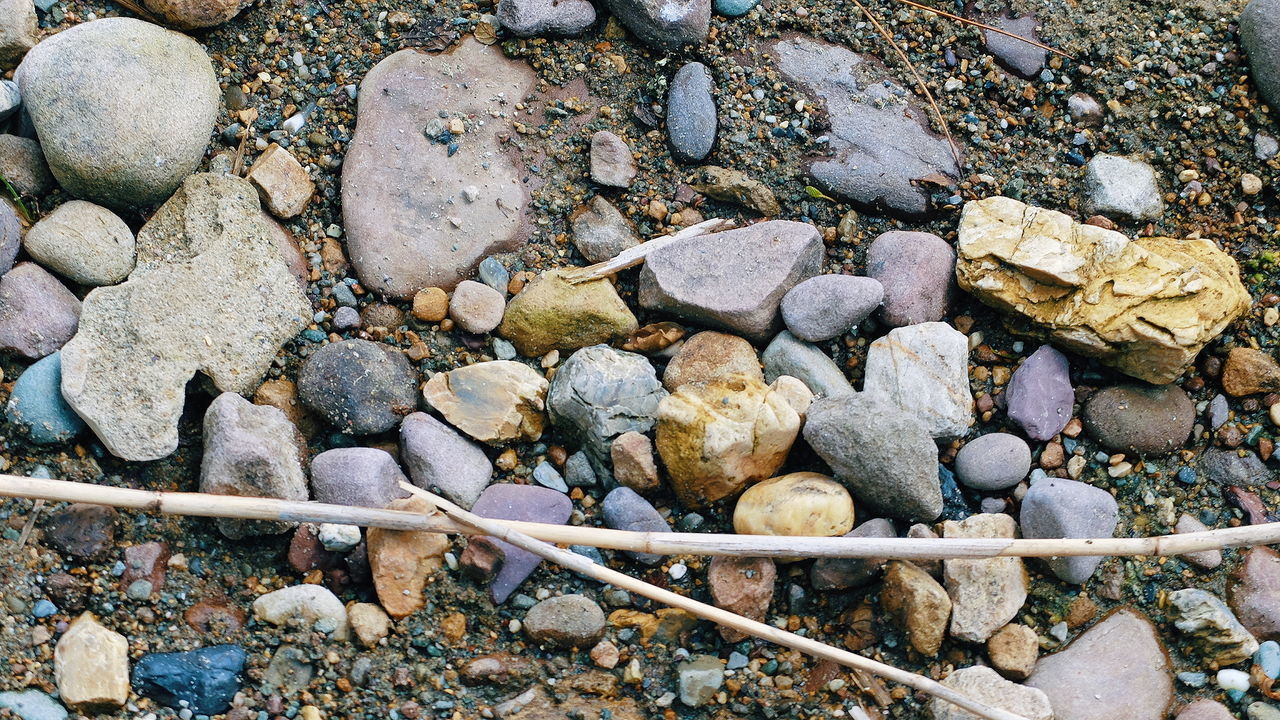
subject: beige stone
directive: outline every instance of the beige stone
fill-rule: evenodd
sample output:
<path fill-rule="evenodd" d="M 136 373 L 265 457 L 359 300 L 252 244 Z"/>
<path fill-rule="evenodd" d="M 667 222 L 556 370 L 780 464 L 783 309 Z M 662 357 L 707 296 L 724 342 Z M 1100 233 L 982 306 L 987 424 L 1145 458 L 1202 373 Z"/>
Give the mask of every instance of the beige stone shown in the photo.
<path fill-rule="evenodd" d="M 960 222 L 956 274 L 960 286 L 992 307 L 1017 317 L 1020 332 L 1048 339 L 1062 348 L 1100 360 L 1131 376 L 1157 384 L 1173 382 L 1191 364 L 1200 350 L 1248 308 L 1251 300 L 1240 280 L 1238 264 L 1209 239 L 1144 237 L 1131 240 L 1121 233 L 1075 222 L 1065 214 L 1030 206 L 1006 197 L 993 197 L 966 203 Z"/>
<path fill-rule="evenodd" d="M 845 534 L 853 528 L 854 506 L 848 491 L 841 484 L 826 476 L 811 472 L 797 472 L 765 480 L 748 488 L 739 499 L 734 509 L 733 524 L 735 532 L 741 534 L 832 537 Z"/>
<path fill-rule="evenodd" d="M 912 648 L 926 656 L 936 655 L 946 631 L 947 621 L 952 609 L 952 603 L 946 591 L 933 577 L 910 562 L 894 560 L 887 563 L 881 597 L 883 607 L 907 633 Z"/>
<path fill-rule="evenodd" d="M 771 385 L 771 389 L 780 394 L 802 419 L 806 417 L 808 409 L 813 402 L 815 397 L 814 393 L 800 379 L 787 375 L 783 375 L 776 378 Z"/>
<path fill-rule="evenodd" d="M 1003 626 L 987 640 L 988 656 L 996 670 L 1006 677 L 1013 680 L 1023 680 L 1030 675 L 1034 668 L 1039 652 L 1038 638 L 1034 630 L 1025 625 L 1013 623 Z"/>
<path fill-rule="evenodd" d="M 415 318 L 424 322 L 435 323 L 442 321 L 447 317 L 449 308 L 449 299 L 447 294 L 443 289 L 436 287 L 428 287 L 416 293 L 413 300 L 412 313 Z"/>
<path fill-rule="evenodd" d="M 313 628 L 329 634 L 334 640 L 346 640 L 349 636 L 350 628 L 345 607 L 333 592 L 321 585 L 301 584 L 283 588 L 263 595 L 256 599 L 253 604 L 254 618 L 276 625 L 284 625 L 294 618 L 300 618 Z"/>
<path fill-rule="evenodd" d="M 946 687 L 979 702 L 1008 711 L 1028 720 L 1053 720 L 1055 716 L 1047 696 L 1043 691 L 1014 683 L 1003 678 L 990 668 L 981 666 L 973 666 L 956 670 L 941 682 Z M 936 697 L 928 701 L 933 720 L 977 720 L 978 716 Z M 1066 716 L 1058 715 L 1065 720 L 1071 720 Z"/>
<path fill-rule="evenodd" d="M 379 605 L 372 603 L 354 603 L 347 608 L 348 621 L 358 640 L 366 647 L 372 647 L 378 644 L 380 640 L 390 635 L 391 621 L 388 615 Z"/>
<path fill-rule="evenodd" d="M 544 406 L 549 384 L 546 379 L 529 367 L 517 362 L 500 360 L 478 363 L 435 375 L 424 385 L 423 392 L 426 401 L 452 424 L 475 439 L 484 442 L 533 441 L 541 436 L 545 423 Z"/>
<path fill-rule="evenodd" d="M 944 582 L 953 604 L 950 626 L 951 635 L 961 640 L 978 643 L 984 642 L 1015 617 L 1025 602 L 1028 588 L 1027 576 L 1022 559 L 1015 556 L 983 559 L 952 559 L 944 561 Z M 1012 517 L 1004 514 L 977 514 L 961 522 L 947 521 L 943 524 L 943 538 L 1015 538 L 1016 524 Z"/>
<path fill-rule="evenodd" d="M 370 528 L 367 535 L 369 565 L 378 597 L 387 614 L 396 619 L 404 618 L 425 606 L 423 592 L 428 581 L 442 566 L 444 554 L 449 546 L 447 536 L 437 533 Z M 428 514 L 434 512 L 434 507 L 426 500 L 414 497 L 397 500 L 388 505 L 388 509 Z"/>
<path fill-rule="evenodd" d="M 615 438 L 610 447 L 614 478 L 619 484 L 643 495 L 651 495 L 662 487 L 654 457 L 652 440 L 647 436 L 634 431 L 628 431 Z"/>
<path fill-rule="evenodd" d="M 54 665 L 55 679 L 62 702 L 77 712 L 88 714 L 115 710 L 124 705 L 129 695 L 128 643 L 125 637 L 101 625 L 91 613 L 86 612 L 74 620 L 55 646 Z"/>
<path fill-rule="evenodd" d="M 754 349 L 748 341 L 735 335 L 714 331 L 704 331 L 687 338 L 665 370 L 662 378 L 664 387 L 673 392 L 685 384 L 692 382 L 705 382 L 735 374 L 743 374 L 760 381 L 764 379 L 759 360 Z"/>
<path fill-rule="evenodd" d="M 799 431 L 800 418 L 782 395 L 756 379 L 739 375 L 704 383 L 687 383 L 661 401 L 658 407 L 656 446 L 677 497 L 686 507 L 700 508 L 723 499 L 735 497 L 750 484 L 772 476 L 783 463 Z"/>
<path fill-rule="evenodd" d="M 245 176 L 255 187 L 262 202 L 272 214 L 283 219 L 289 219 L 301 213 L 309 202 L 315 186 L 307 172 L 288 150 L 273 142 L 258 158 Z"/>

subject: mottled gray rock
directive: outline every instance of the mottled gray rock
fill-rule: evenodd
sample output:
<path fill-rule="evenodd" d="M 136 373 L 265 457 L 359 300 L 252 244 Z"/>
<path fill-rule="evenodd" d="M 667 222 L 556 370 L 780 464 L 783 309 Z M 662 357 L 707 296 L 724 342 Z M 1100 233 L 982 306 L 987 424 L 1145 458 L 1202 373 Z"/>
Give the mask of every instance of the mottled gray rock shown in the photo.
<path fill-rule="evenodd" d="M 1036 77 L 1044 66 L 1047 55 L 1046 50 L 1003 34 L 984 30 L 983 35 L 985 47 L 997 60 L 1002 66 L 1021 77 L 1029 79 Z M 1032 40 L 1041 41 L 1036 32 L 1037 20 L 1033 15 L 1024 15 L 1016 17 L 1007 11 L 984 21 L 996 28 Z"/>
<path fill-rule="evenodd" d="M 1241 662 L 1249 658 L 1258 650 L 1259 644 L 1255 637 L 1243 626 L 1223 601 L 1214 594 L 1198 588 L 1189 588 L 1173 592 L 1168 595 L 1169 616 L 1178 630 L 1190 636 L 1191 643 L 1195 646 L 1203 658 L 1220 666 L 1226 666 Z"/>
<path fill-rule="evenodd" d="M 684 46 L 701 44 L 708 35 L 712 0 L 605 0 L 606 6 L 634 35 L 647 45 L 659 50 L 675 50 Z"/>
<path fill-rule="evenodd" d="M 510 122 L 512 98 L 525 98 L 533 83 L 533 72 L 526 63 L 505 58 L 499 47 L 488 47 L 469 37 L 446 53 L 432 54 L 403 49 L 378 63 L 361 82 L 356 132 L 343 164 L 342 205 L 348 252 L 363 285 L 381 294 L 407 300 L 424 287 L 451 289 L 489 255 L 515 249 L 522 243 L 528 190 L 522 179 L 526 174 L 509 154 L 501 151 L 498 135 L 513 132 Z M 437 115 L 443 111 L 452 119 L 484 118 L 484 125 L 463 120 L 467 132 L 453 139 L 458 148 L 450 158 L 450 141 L 440 142 L 441 134 L 428 138 L 423 129 L 445 121 Z M 474 188 L 475 202 L 467 201 L 468 188 Z"/>
<path fill-rule="evenodd" d="M 29 50 L 36 45 L 38 38 L 38 28 L 35 4 L 30 0 L 0 0 L 0 70 L 10 68 L 17 64 Z"/>
<path fill-rule="evenodd" d="M 204 448 L 199 481 L 200 493 L 276 498 L 305 502 L 309 497 L 306 478 L 302 470 L 300 450 L 305 444 L 295 427 L 279 409 L 265 405 L 255 405 L 234 392 L 224 392 L 211 403 L 205 415 L 203 427 Z M 232 540 L 255 535 L 281 534 L 292 527 L 292 523 L 240 520 L 223 518 L 215 521 L 221 532 Z"/>
<path fill-rule="evenodd" d="M 155 205 L 169 197 L 202 160 L 221 104 L 221 93 L 209 58 L 199 44 L 187 36 L 132 18 L 107 18 L 76 25 L 43 41 L 25 57 L 15 76 L 50 167 L 59 184 L 71 194 L 111 207 L 134 207 Z"/>
<path fill-rule="evenodd" d="M 718 123 L 715 104 L 712 92 L 714 86 L 708 69 L 702 63 L 690 62 L 681 67 L 672 79 L 667 100 L 667 129 L 674 159 L 679 162 L 689 163 L 701 161 L 709 155 L 715 140 Z"/>
<path fill-rule="evenodd" d="M 596 195 L 589 203 L 578 207 L 570 217 L 570 224 L 574 245 L 589 263 L 603 262 L 640 243 L 640 239 L 634 225 L 605 198 Z"/>
<path fill-rule="evenodd" d="M 396 426 L 403 417 L 416 409 L 418 377 L 403 353 L 387 345 L 364 340 L 347 340 L 324 346 L 307 358 L 298 377 L 298 395 L 303 404 L 343 432 L 365 435 L 387 431 Z"/>
<path fill-rule="evenodd" d="M 640 274 L 639 299 L 644 308 L 668 312 L 692 321 L 737 333 L 756 341 L 763 341 L 773 335 L 781 326 L 778 308 L 784 294 L 801 281 L 819 273 L 825 252 L 819 234 L 813 226 L 791 221 L 768 221 L 738 229 L 695 237 L 657 250 L 648 256 Z"/>
<path fill-rule="evenodd" d="M 1118 519 L 1118 504 L 1108 491 L 1076 481 L 1058 478 L 1043 478 L 1033 484 L 1023 499 L 1019 519 L 1024 537 L 1050 539 L 1111 537 Z M 1049 567 L 1060 579 L 1073 584 L 1084 584 L 1104 558 L 1100 556 L 1075 556 L 1046 559 Z"/>
<path fill-rule="evenodd" d="M 850 393 L 835 397 L 818 399 L 810 406 L 803 432 L 804 438 L 832 469 L 836 477 L 847 485 L 854 495 L 874 512 L 902 519 L 932 521 L 942 513 L 942 498 L 937 469 L 937 448 L 924 425 L 918 418 L 903 413 L 883 396 L 865 393 Z"/>
<path fill-rule="evenodd" d="M 1075 397 L 1069 374 L 1069 362 L 1065 355 L 1048 345 L 1043 345 L 1023 362 L 1013 374 L 1006 389 L 1007 415 L 1031 440 L 1042 442 L 1050 440 L 1061 431 L 1070 420 Z"/>
<path fill-rule="evenodd" d="M 579 450 L 569 456 L 566 462 L 564 475 L 566 484 L 572 487 L 587 487 L 594 486 L 597 481 L 595 471 L 590 460 L 584 451 Z"/>
<path fill-rule="evenodd" d="M 133 269 L 135 262 L 135 237 L 123 220 L 106 208 L 85 201 L 73 200 L 64 204 L 38 222 L 28 232 L 24 241 L 24 247 L 33 259 L 76 283 L 92 286 L 110 285 L 123 281 Z"/>
<path fill-rule="evenodd" d="M 882 393 L 905 412 L 918 417 L 934 438 L 953 438 L 965 435 L 974 421 L 974 402 L 968 379 L 968 338 L 944 322 L 928 322 L 894 329 L 871 344 L 865 363 L 864 388 L 869 392 Z"/>
<path fill-rule="evenodd" d="M 42 195 L 54 188 L 54 179 L 50 172 L 39 144 L 36 140 L 14 135 L 0 134 L 0 172 L 22 195 L 37 196 Z M 0 94 L 0 123 L 3 119 L 3 96 Z"/>
<path fill-rule="evenodd" d="M 1280 108 L 1280 0 L 1251 0 L 1240 15 L 1239 22 L 1241 45 L 1247 54 L 1252 75 L 1261 96 L 1273 109 Z"/>
<path fill-rule="evenodd" d="M 0 275 L 7 273 L 13 266 L 21 245 L 23 235 L 25 231 L 25 226 L 19 215 L 15 205 L 6 198 L 0 198 Z"/>
<path fill-rule="evenodd" d="M 764 368 L 766 382 L 772 383 L 780 376 L 790 376 L 799 379 L 816 395 L 829 397 L 854 392 L 850 382 L 832 359 L 816 346 L 799 340 L 789 332 L 784 330 L 773 339 L 761 355 Z"/>
<path fill-rule="evenodd" d="M 957 179 L 960 174 L 953 151 L 945 139 L 929 130 L 929 110 L 911 91 L 898 83 L 882 62 L 870 55 L 861 55 L 837 45 L 802 36 L 777 41 L 770 45 L 783 75 L 825 106 L 830 122 L 830 155 L 813 158 L 808 172 L 822 190 L 864 206 L 900 217 L 917 218 L 931 212 L 928 188 L 913 181 L 923 177 L 942 175 Z"/>
<path fill-rule="evenodd" d="M 1268 160 L 1280 153 L 1280 141 L 1270 135 L 1263 132 L 1257 132 L 1254 137 L 1254 156 L 1260 160 Z"/>
<path fill-rule="evenodd" d="M 1196 415 L 1194 406 L 1186 392 L 1176 385 L 1125 384 L 1105 388 L 1093 394 L 1085 404 L 1083 412 L 1084 424 L 1089 433 L 1109 450 L 1142 454 L 1167 454 L 1182 446 L 1189 437 Z"/>
<path fill-rule="evenodd" d="M 564 36 L 575 36 L 583 33 L 595 22 L 596 12 L 589 0 L 500 0 L 497 7 L 496 16 L 502 28 L 519 37 Z"/>
<path fill-rule="evenodd" d="M 715 655 L 698 655 L 677 665 L 677 676 L 680 701 L 686 706 L 697 707 L 710 703 L 724 683 L 724 663 Z"/>
<path fill-rule="evenodd" d="M 506 305 L 504 294 L 482 283 L 469 280 L 465 280 L 457 285 L 449 304 L 449 317 L 464 331 L 477 334 L 487 333 L 493 330 L 501 323 Z"/>
<path fill-rule="evenodd" d="M 626 142 L 612 132 L 601 130 L 592 135 L 590 150 L 590 174 L 593 181 L 599 184 L 614 187 L 626 188 L 630 186 L 638 172 L 630 149 Z"/>
<path fill-rule="evenodd" d="M 1073 121 L 1081 126 L 1090 127 L 1095 127 L 1102 124 L 1105 114 L 1103 106 L 1093 96 L 1080 92 L 1068 96 L 1067 107 Z"/>
<path fill-rule="evenodd" d="M 1100 153 L 1087 163 L 1085 177 L 1085 200 L 1082 209 L 1086 215 L 1099 214 L 1119 217 L 1137 221 L 1158 221 L 1164 210 L 1164 204 L 1153 167 L 1140 160 Z"/>
<path fill-rule="evenodd" d="M 1216 430 L 1226 423 L 1228 419 L 1230 411 L 1227 399 L 1223 394 L 1219 393 L 1212 398 L 1207 409 L 1206 416 L 1209 422 L 1209 429 Z"/>
<path fill-rule="evenodd" d="M 353 447 L 331 449 L 320 453 L 313 458 L 310 465 L 311 487 L 315 500 L 325 503 L 363 507 L 384 508 L 394 500 L 410 495 L 399 484 L 408 481 L 393 457 L 382 449 Z"/>
<path fill-rule="evenodd" d="M 0 708 L 10 710 L 23 720 L 66 720 L 68 714 L 66 710 L 59 702 L 48 695 L 38 690 L 29 689 L 21 691 L 0 692 Z"/>
<path fill-rule="evenodd" d="M 946 313 L 955 289 L 955 250 L 941 238 L 930 233 L 899 231 L 891 231 L 877 237 L 867 250 L 867 275 L 882 283 L 884 294 L 879 316 L 885 324 L 894 327 L 941 320 Z"/>
<path fill-rule="evenodd" d="M 34 263 L 25 262 L 17 264 L 0 278 L 0 352 L 9 352 L 31 359 L 40 359 L 62 348 L 76 333 L 82 309 L 80 301 L 56 278 Z"/>
<path fill-rule="evenodd" d="M 0 123 L 8 119 L 8 118 L 18 112 L 21 105 L 21 93 L 16 83 L 10 80 L 0 79 Z"/>
<path fill-rule="evenodd" d="M 606 626 L 606 618 L 600 607 L 588 597 L 578 594 L 571 594 L 546 599 L 531 607 L 523 621 L 524 630 L 534 642 L 549 644 L 556 647 L 588 649 L 603 637 Z"/>
<path fill-rule="evenodd" d="M 973 666 L 955 670 L 942 681 L 942 685 L 973 700 L 1014 713 L 1028 720 L 1052 720 L 1055 716 L 1047 696 L 1040 690 L 1023 686 L 1005 679 L 989 667 Z M 972 720 L 973 714 L 939 698 L 932 698 L 928 704 L 933 720 Z"/>
<path fill-rule="evenodd" d="M 957 479 L 964 486 L 983 491 L 996 491 L 1011 488 L 1028 475 L 1031 463 L 1031 451 L 1026 442 L 1016 436 L 1004 433 L 991 433 L 974 439 L 965 444 L 956 455 L 954 467 Z"/>
<path fill-rule="evenodd" d="M 630 488 L 618 487 L 608 493 L 601 504 L 603 517 L 607 527 L 615 529 L 642 532 L 671 532 L 671 528 L 659 512 L 643 497 Z M 646 553 L 628 551 L 628 555 L 640 562 L 649 565 L 654 565 L 662 561 L 663 556 Z"/>
<path fill-rule="evenodd" d="M 562 366 L 551 381 L 547 399 L 548 412 L 552 422 L 570 439 L 582 447 L 599 475 L 610 478 L 611 448 L 614 438 L 628 431 L 646 433 L 654 426 L 659 402 L 668 395 L 656 376 L 655 368 L 641 355 L 616 350 L 604 344 L 576 350 Z"/>
<path fill-rule="evenodd" d="M 814 589 L 820 591 L 839 590 L 866 585 L 878 576 L 886 563 L 885 558 L 820 558 L 811 567 L 810 576 Z M 863 522 L 843 537 L 893 538 L 897 535 L 891 522 L 882 518 L 875 518 Z"/>
<path fill-rule="evenodd" d="M 780 306 L 783 319 L 788 330 L 799 339 L 811 342 L 821 342 L 841 335 L 860 323 L 878 307 L 885 293 L 880 281 L 867 277 L 840 275 L 820 275 L 798 283 L 784 296 Z"/>
<path fill-rule="evenodd" d="M 493 471 L 492 465 L 482 448 L 426 413 L 417 412 L 406 417 L 400 426 L 400 448 L 401 458 L 414 484 L 422 488 L 438 492 L 451 501 L 469 510 L 490 482 Z"/>
<path fill-rule="evenodd" d="M 1274 479 L 1271 472 L 1256 454 L 1245 450 L 1243 454 L 1234 449 L 1228 449 L 1211 447 L 1206 449 L 1199 460 L 1202 473 L 1211 480 L 1225 486 L 1257 487 L 1265 484 Z"/>
<path fill-rule="evenodd" d="M 187 179 L 180 190 L 154 214 L 136 236 L 137 264 L 126 283 L 93 289 L 85 299 L 79 330 L 63 350 L 63 395 L 112 453 L 131 461 L 163 458 L 176 448 L 186 384 L 197 371 L 205 373 L 219 390 L 249 395 L 257 386 L 282 345 L 304 327 L 313 310 L 281 256 L 252 185 L 235 177 L 200 174 Z"/>
<path fill-rule="evenodd" d="M 1221 565 L 1223 559 L 1221 550 L 1206 550 L 1181 554 L 1179 557 L 1190 564 L 1203 569 L 1213 569 Z M 1184 512 L 1179 518 L 1174 529 L 1175 533 L 1180 534 L 1201 532 L 1209 530 L 1207 526 L 1194 516 Z"/>

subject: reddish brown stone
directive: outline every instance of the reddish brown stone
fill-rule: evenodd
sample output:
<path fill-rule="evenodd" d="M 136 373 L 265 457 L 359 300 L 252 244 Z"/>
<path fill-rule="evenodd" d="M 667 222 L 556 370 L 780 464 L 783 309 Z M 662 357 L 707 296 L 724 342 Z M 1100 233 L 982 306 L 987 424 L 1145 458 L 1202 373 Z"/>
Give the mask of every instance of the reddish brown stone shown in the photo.
<path fill-rule="evenodd" d="M 1243 554 L 1241 563 L 1231 577 L 1227 587 L 1227 600 L 1232 610 L 1244 626 L 1260 641 L 1273 640 L 1280 641 L 1280 554 L 1268 547 L 1263 546 L 1248 550 Z"/>
<path fill-rule="evenodd" d="M 318 537 L 315 528 L 309 524 L 302 524 L 295 531 L 292 537 L 288 551 L 287 558 L 290 565 L 296 572 L 305 573 L 314 570 L 326 570 L 335 566 L 340 559 L 339 555 L 325 550 Z"/>
<path fill-rule="evenodd" d="M 209 602 L 201 602 L 187 609 L 184 614 L 184 619 L 189 626 L 203 634 L 213 634 L 218 635 L 235 633 L 242 629 L 245 623 L 246 617 L 244 610 L 223 603 Z"/>
<path fill-rule="evenodd" d="M 509 653 L 495 653 L 476 657 L 464 665 L 460 673 L 460 677 L 464 684 L 471 685 L 483 684 L 500 686 L 506 686 L 526 683 L 540 673 L 539 663 L 536 659 L 517 656 Z"/>
<path fill-rule="evenodd" d="M 736 558 L 717 556 L 710 563 L 707 580 L 715 605 L 719 607 L 755 620 L 764 620 L 773 596 L 776 577 L 776 569 L 772 560 L 768 558 Z M 719 627 L 720 634 L 728 642 L 737 642 L 747 637 L 742 632 L 725 627 Z"/>
<path fill-rule="evenodd" d="M 124 553 L 125 570 L 121 577 L 120 588 L 125 589 L 138 580 L 150 581 L 153 592 L 159 591 L 164 585 L 168 560 L 171 554 L 167 544 L 159 542 L 150 542 L 125 548 Z"/>
<path fill-rule="evenodd" d="M 480 584 L 486 584 L 497 575 L 503 564 L 505 557 L 505 550 L 490 538 L 485 536 L 476 536 L 469 539 L 468 544 L 462 553 L 459 562 L 465 574 Z"/>
<path fill-rule="evenodd" d="M 49 517 L 44 534 L 44 539 L 63 553 L 79 559 L 94 559 L 100 557 L 114 542 L 115 533 L 114 524 L 116 512 L 108 507 L 76 503 Z"/>

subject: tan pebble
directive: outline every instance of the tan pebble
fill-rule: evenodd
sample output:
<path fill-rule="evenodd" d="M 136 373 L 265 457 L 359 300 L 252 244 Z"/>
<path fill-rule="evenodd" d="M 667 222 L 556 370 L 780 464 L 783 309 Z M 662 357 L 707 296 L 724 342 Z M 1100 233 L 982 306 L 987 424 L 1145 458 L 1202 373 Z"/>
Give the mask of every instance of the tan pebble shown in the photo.
<path fill-rule="evenodd" d="M 1275 307 L 1269 307 L 1264 310 L 1263 317 L 1264 324 L 1269 327 L 1276 325 L 1280 320 L 1280 310 Z"/>
<path fill-rule="evenodd" d="M 746 534 L 828 537 L 842 535 L 852 529 L 854 514 L 853 500 L 843 485 L 823 475 L 809 472 L 799 472 L 765 480 L 747 489 L 739 500 L 734 510 L 733 521 L 735 532 Z"/>
<path fill-rule="evenodd" d="M 436 287 L 429 287 L 418 292 L 414 297 L 412 313 L 415 318 L 424 322 L 429 322 L 433 323 L 440 322 L 447 317 L 449 305 L 448 297 L 443 289 Z"/>
<path fill-rule="evenodd" d="M 347 608 L 348 621 L 359 641 L 366 647 L 373 647 L 382 639 L 388 636 L 392 622 L 389 617 L 381 607 L 373 603 L 354 603 Z"/>
<path fill-rule="evenodd" d="M 1280 426 L 1280 402 L 1269 406 L 1269 417 L 1273 424 Z"/>
<path fill-rule="evenodd" d="M 1263 188 L 1263 181 L 1257 176 L 1251 173 L 1247 173 L 1241 177 L 1240 181 L 1242 192 L 1246 195 L 1255 195 L 1261 192 Z"/>
<path fill-rule="evenodd" d="M 304 720 L 321 720 L 323 716 L 320 710 L 315 705 L 304 705 L 300 711 L 300 717 Z"/>
<path fill-rule="evenodd" d="M 987 642 L 988 655 L 995 669 L 1007 678 L 1020 681 L 1029 676 L 1037 660 L 1039 647 L 1036 633 L 1025 625 L 1013 623 L 1000 628 Z"/>
<path fill-rule="evenodd" d="M 76 711 L 88 714 L 119 708 L 129 699 L 129 679 L 128 643 L 125 637 L 101 625 L 91 613 L 86 612 L 77 618 L 59 640 L 54 650 L 54 676 L 62 702 Z"/>
<path fill-rule="evenodd" d="M 590 650 L 590 656 L 593 662 L 599 667 L 606 669 L 611 669 L 615 667 L 619 661 L 620 655 L 618 648 L 611 642 L 607 640 L 603 640 Z"/>

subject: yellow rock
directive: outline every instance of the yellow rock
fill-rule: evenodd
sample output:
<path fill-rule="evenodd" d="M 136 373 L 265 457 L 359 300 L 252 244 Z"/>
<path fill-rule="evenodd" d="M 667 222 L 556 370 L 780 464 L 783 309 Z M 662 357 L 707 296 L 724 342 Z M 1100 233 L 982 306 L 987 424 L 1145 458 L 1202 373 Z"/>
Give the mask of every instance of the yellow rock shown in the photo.
<path fill-rule="evenodd" d="M 810 472 L 797 472 L 762 481 L 746 490 L 738 501 L 733 514 L 733 525 L 736 533 L 745 534 L 792 536 L 816 536 L 827 537 L 843 535 L 852 529 L 854 518 L 854 506 L 848 491 L 839 483 L 823 475 Z"/>
<path fill-rule="evenodd" d="M 77 712 L 88 714 L 114 710 L 124 705 L 129 695 L 128 644 L 125 637 L 101 625 L 91 613 L 85 612 L 74 621 L 56 644 L 54 655 L 55 679 L 62 702 Z"/>
<path fill-rule="evenodd" d="M 428 580 L 442 565 L 443 556 L 449 545 L 447 537 L 438 533 L 370 528 L 367 537 L 370 568 L 378 598 L 388 615 L 397 619 L 405 617 L 425 606 L 423 592 Z M 426 500 L 416 497 L 392 501 L 388 509 L 430 514 L 435 510 Z"/>
<path fill-rule="evenodd" d="M 1209 239 L 1145 237 L 1131 239 L 1120 233 L 1075 222 L 1063 213 L 1033 207 L 1006 197 L 993 197 L 966 203 L 960 222 L 956 274 L 960 286 L 988 305 L 1015 316 L 1015 330 L 1048 340 L 1069 351 L 1096 358 L 1131 376 L 1157 384 L 1171 383 L 1191 364 L 1200 350 L 1249 307 L 1250 297 L 1240 280 L 1238 264 Z"/>
<path fill-rule="evenodd" d="M 539 357 L 554 349 L 569 351 L 592 345 L 625 339 L 638 328 L 637 320 L 609 280 L 601 279 L 574 285 L 564 279 L 565 270 L 556 269 L 544 272 L 527 285 L 507 306 L 498 334 L 513 342 L 520 354 L 527 357 Z"/>

